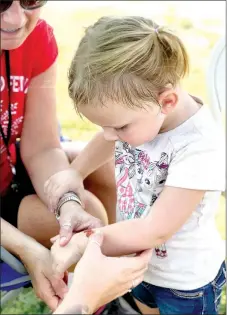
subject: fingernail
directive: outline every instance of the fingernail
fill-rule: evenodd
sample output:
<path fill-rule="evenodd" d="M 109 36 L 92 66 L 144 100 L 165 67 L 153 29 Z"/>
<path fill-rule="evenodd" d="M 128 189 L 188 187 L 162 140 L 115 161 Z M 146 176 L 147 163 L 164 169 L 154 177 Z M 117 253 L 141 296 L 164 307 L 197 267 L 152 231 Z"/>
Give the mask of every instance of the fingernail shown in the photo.
<path fill-rule="evenodd" d="M 63 245 L 67 239 L 65 236 L 64 236 L 60 238 L 60 245 Z"/>

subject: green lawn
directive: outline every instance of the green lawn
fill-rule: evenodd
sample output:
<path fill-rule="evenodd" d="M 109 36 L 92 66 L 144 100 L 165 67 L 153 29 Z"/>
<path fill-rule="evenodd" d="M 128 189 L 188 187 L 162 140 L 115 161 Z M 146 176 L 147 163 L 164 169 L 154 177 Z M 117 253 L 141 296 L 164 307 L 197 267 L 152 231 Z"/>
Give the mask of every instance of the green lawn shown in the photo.
<path fill-rule="evenodd" d="M 55 32 L 59 46 L 59 60 L 57 86 L 57 100 L 58 116 L 62 126 L 64 134 L 74 139 L 83 140 L 89 140 L 98 128 L 77 116 L 74 110 L 71 102 L 67 94 L 67 72 L 70 60 L 84 31 L 84 27 L 90 24 L 103 15 L 112 14 L 123 14 L 119 10 L 106 7 L 97 9 L 87 8 L 86 10 L 78 9 L 77 11 L 67 12 L 67 17 L 62 11 L 60 16 L 50 11 L 44 11 L 44 17 L 54 26 Z M 160 18 L 160 16 L 155 17 L 157 22 L 163 21 L 171 27 L 176 28 L 184 41 L 190 55 L 191 65 L 191 73 L 189 77 L 184 80 L 184 86 L 190 93 L 201 97 L 206 103 L 208 100 L 206 85 L 206 72 L 212 47 L 213 47 L 220 35 L 216 30 L 217 21 L 212 19 L 201 21 L 201 26 L 196 28 L 193 25 L 192 20 L 183 18 L 176 15 L 172 7 L 169 11 L 167 7 Z M 18 298 L 11 302 L 2 310 L 2 314 L 48 314 L 48 308 L 41 302 L 37 300 L 31 289 L 25 289 Z M 224 240 L 225 238 L 225 200 L 222 196 L 217 218 L 217 225 Z M 223 294 L 220 314 L 225 314 L 225 308 L 226 302 L 224 290 Z M 64 27 L 58 22 L 64 20 Z M 209 25 L 209 29 L 207 31 L 207 25 Z"/>

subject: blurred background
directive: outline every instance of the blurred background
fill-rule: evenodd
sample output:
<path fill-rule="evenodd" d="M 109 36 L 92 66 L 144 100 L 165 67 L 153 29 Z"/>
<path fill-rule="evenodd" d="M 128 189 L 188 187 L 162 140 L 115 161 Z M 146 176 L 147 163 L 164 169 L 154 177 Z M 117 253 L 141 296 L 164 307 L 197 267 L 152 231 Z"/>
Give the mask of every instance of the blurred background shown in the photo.
<path fill-rule="evenodd" d="M 48 1 L 47 5 L 43 9 L 42 16 L 54 29 L 59 48 L 57 91 L 57 102 L 58 116 L 63 130 L 63 134 L 75 140 L 83 140 L 87 141 L 93 136 L 97 129 L 97 127 L 86 120 L 78 117 L 68 96 L 67 89 L 67 73 L 71 59 L 83 34 L 86 27 L 93 23 L 102 16 L 107 15 L 142 15 L 153 19 L 159 24 L 167 25 L 176 31 L 184 42 L 190 56 L 191 70 L 189 77 L 184 80 L 184 85 L 188 92 L 203 99 L 205 103 L 208 103 L 207 79 L 206 76 L 211 51 L 215 44 L 221 37 L 225 36 L 225 20 L 226 18 L 225 1 Z M 13 301 L 9 302 L 5 308 L 1 310 L 1 314 L 46 314 L 50 311 L 43 303 L 37 300 L 31 289 L 25 289 L 18 298 Z M 224 240 L 225 238 L 225 199 L 222 195 L 219 210 L 217 216 L 217 225 Z M 223 292 L 222 302 L 220 314 L 225 314 L 225 292 Z"/>

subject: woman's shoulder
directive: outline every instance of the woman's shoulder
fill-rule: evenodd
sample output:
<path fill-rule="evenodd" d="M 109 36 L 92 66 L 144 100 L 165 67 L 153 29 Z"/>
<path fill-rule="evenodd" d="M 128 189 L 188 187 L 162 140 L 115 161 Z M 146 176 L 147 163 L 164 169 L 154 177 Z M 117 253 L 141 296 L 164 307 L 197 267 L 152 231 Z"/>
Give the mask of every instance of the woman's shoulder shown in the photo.
<path fill-rule="evenodd" d="M 43 19 L 39 19 L 35 28 L 28 38 L 28 39 L 35 38 L 35 39 L 40 38 L 44 39 L 45 38 L 49 40 L 54 36 L 53 32 L 53 28 L 44 20 Z"/>
<path fill-rule="evenodd" d="M 53 29 L 45 20 L 41 19 L 39 19 L 34 29 L 30 34 L 25 41 L 23 45 L 27 48 L 27 46 L 32 45 L 35 43 L 36 43 L 37 47 L 42 46 L 43 43 L 47 44 L 54 38 L 54 34 Z"/>
<path fill-rule="evenodd" d="M 31 66 L 32 72 L 31 77 L 34 77 L 47 70 L 55 61 L 57 57 L 58 53 L 58 49 L 56 40 L 54 35 L 53 28 L 44 20 L 40 19 L 37 23 L 36 27 L 28 37 L 23 45 L 23 52 L 24 58 L 29 58 Z"/>

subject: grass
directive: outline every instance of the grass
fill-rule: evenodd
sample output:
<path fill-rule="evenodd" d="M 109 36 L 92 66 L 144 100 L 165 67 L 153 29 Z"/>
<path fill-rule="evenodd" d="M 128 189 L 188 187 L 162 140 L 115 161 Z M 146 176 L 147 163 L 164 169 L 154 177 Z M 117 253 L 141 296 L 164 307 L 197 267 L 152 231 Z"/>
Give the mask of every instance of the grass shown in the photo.
<path fill-rule="evenodd" d="M 98 128 L 85 119 L 83 120 L 77 116 L 72 104 L 67 93 L 67 72 L 70 61 L 82 35 L 85 27 L 94 22 L 100 17 L 104 15 L 117 15 L 128 14 L 128 12 L 124 12 L 117 9 L 106 6 L 105 7 L 96 9 L 90 8 L 76 10 L 78 11 L 54 13 L 48 10 L 44 11 L 43 16 L 54 27 L 59 47 L 59 59 L 57 85 L 57 102 L 58 116 L 61 123 L 64 134 L 75 140 L 89 140 Z M 208 103 L 208 94 L 206 88 L 206 71 L 208 64 L 211 50 L 218 39 L 220 35 L 217 31 L 217 27 L 218 21 L 212 19 L 200 21 L 200 27 L 194 27 L 193 22 L 189 19 L 182 18 L 177 16 L 173 6 L 169 9 L 167 4 L 161 16 L 155 16 L 153 17 L 157 22 L 167 24 L 178 31 L 185 44 L 190 56 L 191 66 L 191 72 L 189 77 L 184 80 L 183 85 L 188 92 L 201 98 Z M 1 314 L 47 314 L 49 311 L 45 304 L 36 298 L 32 289 L 25 289 L 17 298 L 10 302 L 2 310 Z M 222 195 L 216 219 L 217 225 L 223 239 L 225 239 L 225 233 L 226 229 L 225 222 L 225 199 Z M 223 290 L 220 312 L 220 314 L 225 314 L 226 301 L 225 290 Z M 64 20 L 64 27 L 58 22 Z"/>

